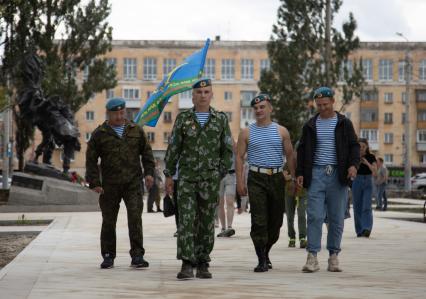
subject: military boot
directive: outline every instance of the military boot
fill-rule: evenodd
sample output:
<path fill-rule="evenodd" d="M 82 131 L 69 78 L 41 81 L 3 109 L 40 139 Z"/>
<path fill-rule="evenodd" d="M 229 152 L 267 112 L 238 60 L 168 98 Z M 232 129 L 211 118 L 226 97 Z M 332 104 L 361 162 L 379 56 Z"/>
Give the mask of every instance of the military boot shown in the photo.
<path fill-rule="evenodd" d="M 177 274 L 177 278 L 180 279 L 189 279 L 194 277 L 193 271 L 193 267 L 191 262 L 184 260 L 182 260 L 182 264 L 181 271 Z"/>
<path fill-rule="evenodd" d="M 256 254 L 258 257 L 258 265 L 254 268 L 254 272 L 267 272 L 268 270 L 268 266 L 266 262 L 266 258 L 265 249 L 264 247 L 255 247 L 256 253 Z"/>
<path fill-rule="evenodd" d="M 198 263 L 196 273 L 196 277 L 199 278 L 204 279 L 208 279 L 212 278 L 212 274 L 208 271 L 208 263 L 203 262 L 199 262 L 201 263 Z"/>

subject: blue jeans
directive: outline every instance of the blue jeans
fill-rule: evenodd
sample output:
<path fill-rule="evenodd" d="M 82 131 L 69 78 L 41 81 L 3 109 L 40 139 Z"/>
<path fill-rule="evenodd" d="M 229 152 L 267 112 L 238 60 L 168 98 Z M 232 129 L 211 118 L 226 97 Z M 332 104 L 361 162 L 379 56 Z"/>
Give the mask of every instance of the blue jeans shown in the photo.
<path fill-rule="evenodd" d="M 379 184 L 381 185 L 377 185 L 377 189 L 376 202 L 376 208 L 383 209 L 383 203 L 382 199 L 384 199 L 384 194 L 386 186 L 386 184 Z"/>
<path fill-rule="evenodd" d="M 372 179 L 371 175 L 357 175 L 353 183 L 352 187 L 352 191 L 353 205 L 354 215 L 355 229 L 357 236 L 360 236 L 365 229 L 371 232 L 373 224 L 372 205 Z"/>
<path fill-rule="evenodd" d="M 307 211 L 307 236 L 308 240 L 307 251 L 313 253 L 319 252 L 321 248 L 322 229 L 326 213 L 326 211 L 329 225 L 327 239 L 327 248 L 331 254 L 341 252 L 340 246 L 343 232 L 345 211 L 347 203 L 347 186 L 341 184 L 338 178 L 338 172 L 336 166 L 329 175 L 327 175 L 325 166 L 314 166 L 312 172 L 312 181 L 308 190 Z"/>

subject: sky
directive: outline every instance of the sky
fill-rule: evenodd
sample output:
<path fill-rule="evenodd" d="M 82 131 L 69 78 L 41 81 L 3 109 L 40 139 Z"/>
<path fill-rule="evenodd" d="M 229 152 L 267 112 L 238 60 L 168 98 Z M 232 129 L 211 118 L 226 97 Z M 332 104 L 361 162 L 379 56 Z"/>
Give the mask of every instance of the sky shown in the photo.
<path fill-rule="evenodd" d="M 207 0 L 203 1 L 195 0 L 110 0 L 112 4 L 112 11 L 108 22 L 113 26 L 113 38 L 117 40 L 121 39 L 158 40 L 202 40 L 220 35 L 222 40 L 254 40 L 265 41 L 270 38 L 273 25 L 277 18 L 277 10 L 280 4 L 280 0 Z M 357 34 L 362 41 L 404 41 L 394 33 L 401 32 L 410 41 L 426 41 L 426 0 L 343 0 L 343 5 L 334 20 L 334 26 L 340 28 L 344 21 L 348 19 L 349 12 L 353 12 L 355 18 L 358 24 Z"/>

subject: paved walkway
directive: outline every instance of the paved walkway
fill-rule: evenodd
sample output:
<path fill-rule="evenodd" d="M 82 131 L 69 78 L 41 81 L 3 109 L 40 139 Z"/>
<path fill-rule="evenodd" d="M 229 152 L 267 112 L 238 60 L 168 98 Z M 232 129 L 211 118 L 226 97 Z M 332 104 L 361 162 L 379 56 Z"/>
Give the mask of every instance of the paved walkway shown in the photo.
<path fill-rule="evenodd" d="M 0 298 L 189 298 L 388 298 L 426 298 L 426 224 L 388 219 L 383 217 L 401 217 L 405 215 L 397 212 L 376 213 L 374 228 L 370 239 L 355 237 L 352 218 L 347 220 L 341 256 L 342 273 L 331 273 L 326 271 L 327 253 L 323 250 L 319 255 L 321 271 L 313 274 L 306 274 L 301 272 L 307 254 L 301 249 L 291 249 L 287 247 L 286 227 L 282 227 L 281 238 L 272 250 L 271 257 L 275 269 L 266 273 L 253 273 L 252 269 L 257 262 L 249 235 L 250 218 L 248 214 L 237 215 L 235 221 L 236 235 L 229 239 L 217 239 L 212 257 L 211 270 L 214 276 L 211 280 L 176 281 L 176 274 L 181 264 L 175 258 L 174 218 L 165 218 L 160 214 L 143 214 L 146 257 L 151 267 L 146 270 L 136 270 L 129 267 L 127 224 L 125 212 L 122 207 L 118 222 L 118 253 L 115 269 L 99 270 L 101 259 L 99 252 L 99 235 L 101 218 L 99 213 L 87 213 L 25 214 L 27 219 L 55 219 L 17 258 L 0 271 Z M 17 219 L 19 214 L 1 213 L 0 220 Z"/>

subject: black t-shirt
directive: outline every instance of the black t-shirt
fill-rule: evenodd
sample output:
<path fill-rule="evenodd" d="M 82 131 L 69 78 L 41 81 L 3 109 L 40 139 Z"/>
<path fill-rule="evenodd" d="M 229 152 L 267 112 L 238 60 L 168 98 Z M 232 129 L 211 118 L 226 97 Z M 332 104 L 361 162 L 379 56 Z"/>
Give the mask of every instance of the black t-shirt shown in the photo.
<path fill-rule="evenodd" d="M 362 175 L 371 175 L 372 173 L 370 169 L 366 164 L 362 163 L 360 163 L 360 166 L 358 170 L 357 174 Z M 376 160 L 375 156 L 372 154 L 367 154 L 363 157 L 371 164 L 372 164 L 377 161 Z"/>

